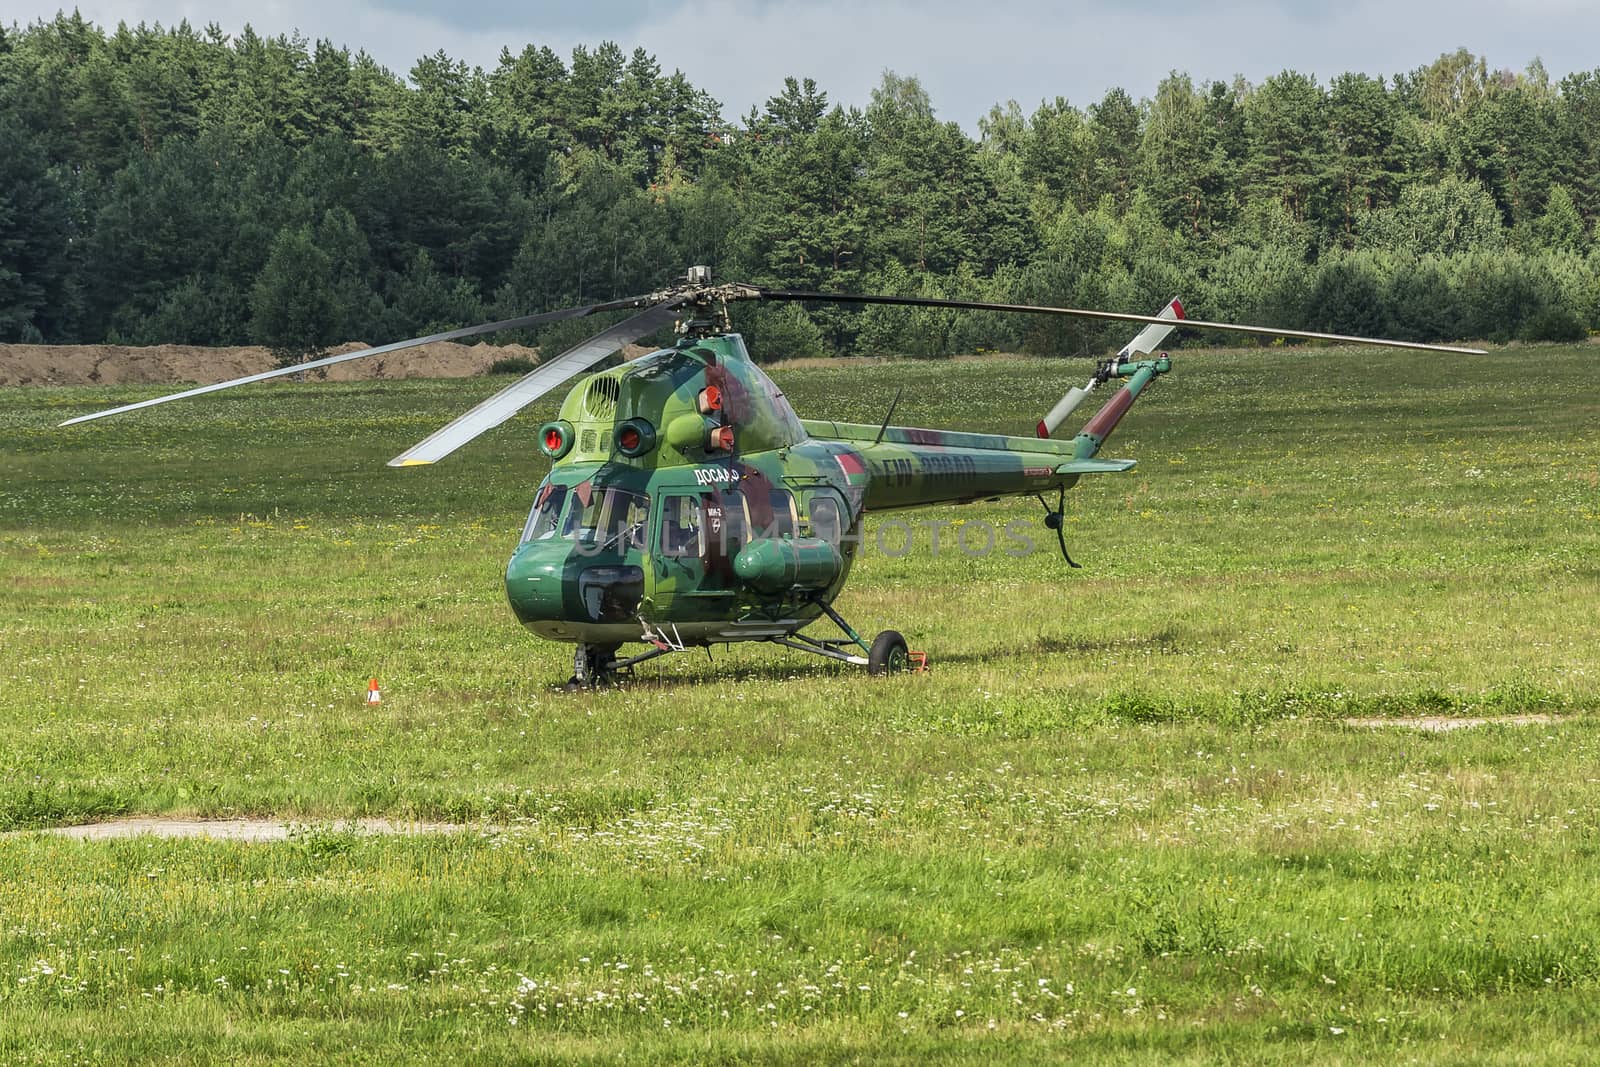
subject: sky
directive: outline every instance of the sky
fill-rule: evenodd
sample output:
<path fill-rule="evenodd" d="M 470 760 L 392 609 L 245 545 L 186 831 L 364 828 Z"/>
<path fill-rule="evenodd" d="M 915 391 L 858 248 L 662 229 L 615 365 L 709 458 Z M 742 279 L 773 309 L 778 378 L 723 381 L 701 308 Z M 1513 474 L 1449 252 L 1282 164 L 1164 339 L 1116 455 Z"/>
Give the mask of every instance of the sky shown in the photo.
<path fill-rule="evenodd" d="M 1537 56 L 1555 79 L 1573 71 L 1600 69 L 1600 4 L 1592 0 L 1459 0 L 1448 4 L 1399 0 L 1053 0 L 888 0 L 531 0 L 340 0 L 85 0 L 77 10 L 108 29 L 125 22 L 216 24 L 231 33 L 248 23 L 265 34 L 298 32 L 368 52 L 398 74 L 408 71 L 418 57 L 442 49 L 453 58 L 492 69 L 503 46 L 547 45 L 565 57 L 574 46 L 613 40 L 627 50 L 643 46 L 667 72 L 677 69 L 721 102 L 725 119 L 737 119 L 781 90 L 784 76 L 812 77 L 833 103 L 864 106 L 885 70 L 917 77 L 929 93 L 937 115 L 973 131 L 992 105 L 1016 99 L 1026 112 L 1059 96 L 1083 107 L 1118 85 L 1137 99 L 1149 96 L 1169 70 L 1187 71 L 1198 83 L 1241 75 L 1254 84 L 1287 68 L 1314 75 L 1322 82 L 1347 70 L 1385 76 L 1415 69 L 1460 46 L 1487 58 L 1492 69 L 1522 70 Z M 22 24 L 55 16 L 59 3 L 10 0 L 1 19 Z"/>

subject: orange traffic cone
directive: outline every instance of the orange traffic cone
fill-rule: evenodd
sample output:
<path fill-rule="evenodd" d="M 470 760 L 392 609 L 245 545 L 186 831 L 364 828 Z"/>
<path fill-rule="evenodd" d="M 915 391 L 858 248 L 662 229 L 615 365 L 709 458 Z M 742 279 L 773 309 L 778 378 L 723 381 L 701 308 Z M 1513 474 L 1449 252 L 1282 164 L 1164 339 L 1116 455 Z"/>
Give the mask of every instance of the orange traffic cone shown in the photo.
<path fill-rule="evenodd" d="M 380 704 L 382 699 L 377 678 L 372 678 L 369 683 L 369 687 L 366 699 L 366 704 L 371 705 Z"/>

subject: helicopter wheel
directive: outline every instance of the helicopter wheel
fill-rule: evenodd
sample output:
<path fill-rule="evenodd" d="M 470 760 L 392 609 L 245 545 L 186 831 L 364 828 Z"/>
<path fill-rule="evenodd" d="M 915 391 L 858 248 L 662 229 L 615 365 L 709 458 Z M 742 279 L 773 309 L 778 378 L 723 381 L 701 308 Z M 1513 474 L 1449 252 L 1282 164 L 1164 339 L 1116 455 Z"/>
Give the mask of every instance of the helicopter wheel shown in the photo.
<path fill-rule="evenodd" d="M 870 676 L 898 673 L 906 669 L 909 664 L 908 646 L 902 635 L 898 631 L 886 630 L 877 635 L 870 649 L 867 669 Z"/>

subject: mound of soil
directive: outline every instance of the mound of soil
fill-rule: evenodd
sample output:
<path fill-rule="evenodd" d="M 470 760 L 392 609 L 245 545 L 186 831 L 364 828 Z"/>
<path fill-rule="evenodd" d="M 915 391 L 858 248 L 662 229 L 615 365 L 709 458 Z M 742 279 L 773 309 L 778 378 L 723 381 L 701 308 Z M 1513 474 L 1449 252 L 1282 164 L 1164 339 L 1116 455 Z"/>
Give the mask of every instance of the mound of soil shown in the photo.
<path fill-rule="evenodd" d="M 175 345 L 136 347 L 108 345 L 73 346 L 0 344 L 0 386 L 33 385 L 215 383 L 272 369 L 277 363 L 266 348 L 257 346 L 216 348 Z M 355 360 L 325 369 L 326 379 L 336 381 L 481 376 L 498 359 L 520 358 L 537 363 L 538 349 L 515 345 L 437 343 L 368 359 Z M 331 349 L 332 355 L 370 346 L 353 342 Z"/>

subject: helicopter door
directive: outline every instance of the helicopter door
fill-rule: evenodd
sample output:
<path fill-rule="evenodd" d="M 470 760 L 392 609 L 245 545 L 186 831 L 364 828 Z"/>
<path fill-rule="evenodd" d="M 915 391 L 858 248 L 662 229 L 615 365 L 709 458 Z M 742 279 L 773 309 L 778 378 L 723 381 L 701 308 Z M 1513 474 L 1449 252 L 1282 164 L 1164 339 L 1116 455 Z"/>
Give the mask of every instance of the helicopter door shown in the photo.
<path fill-rule="evenodd" d="M 737 490 L 717 491 L 698 489 L 661 493 L 656 518 L 656 533 L 651 554 L 651 599 L 659 610 L 687 598 L 726 599 L 736 592 L 732 562 L 748 536 L 744 497 Z"/>

